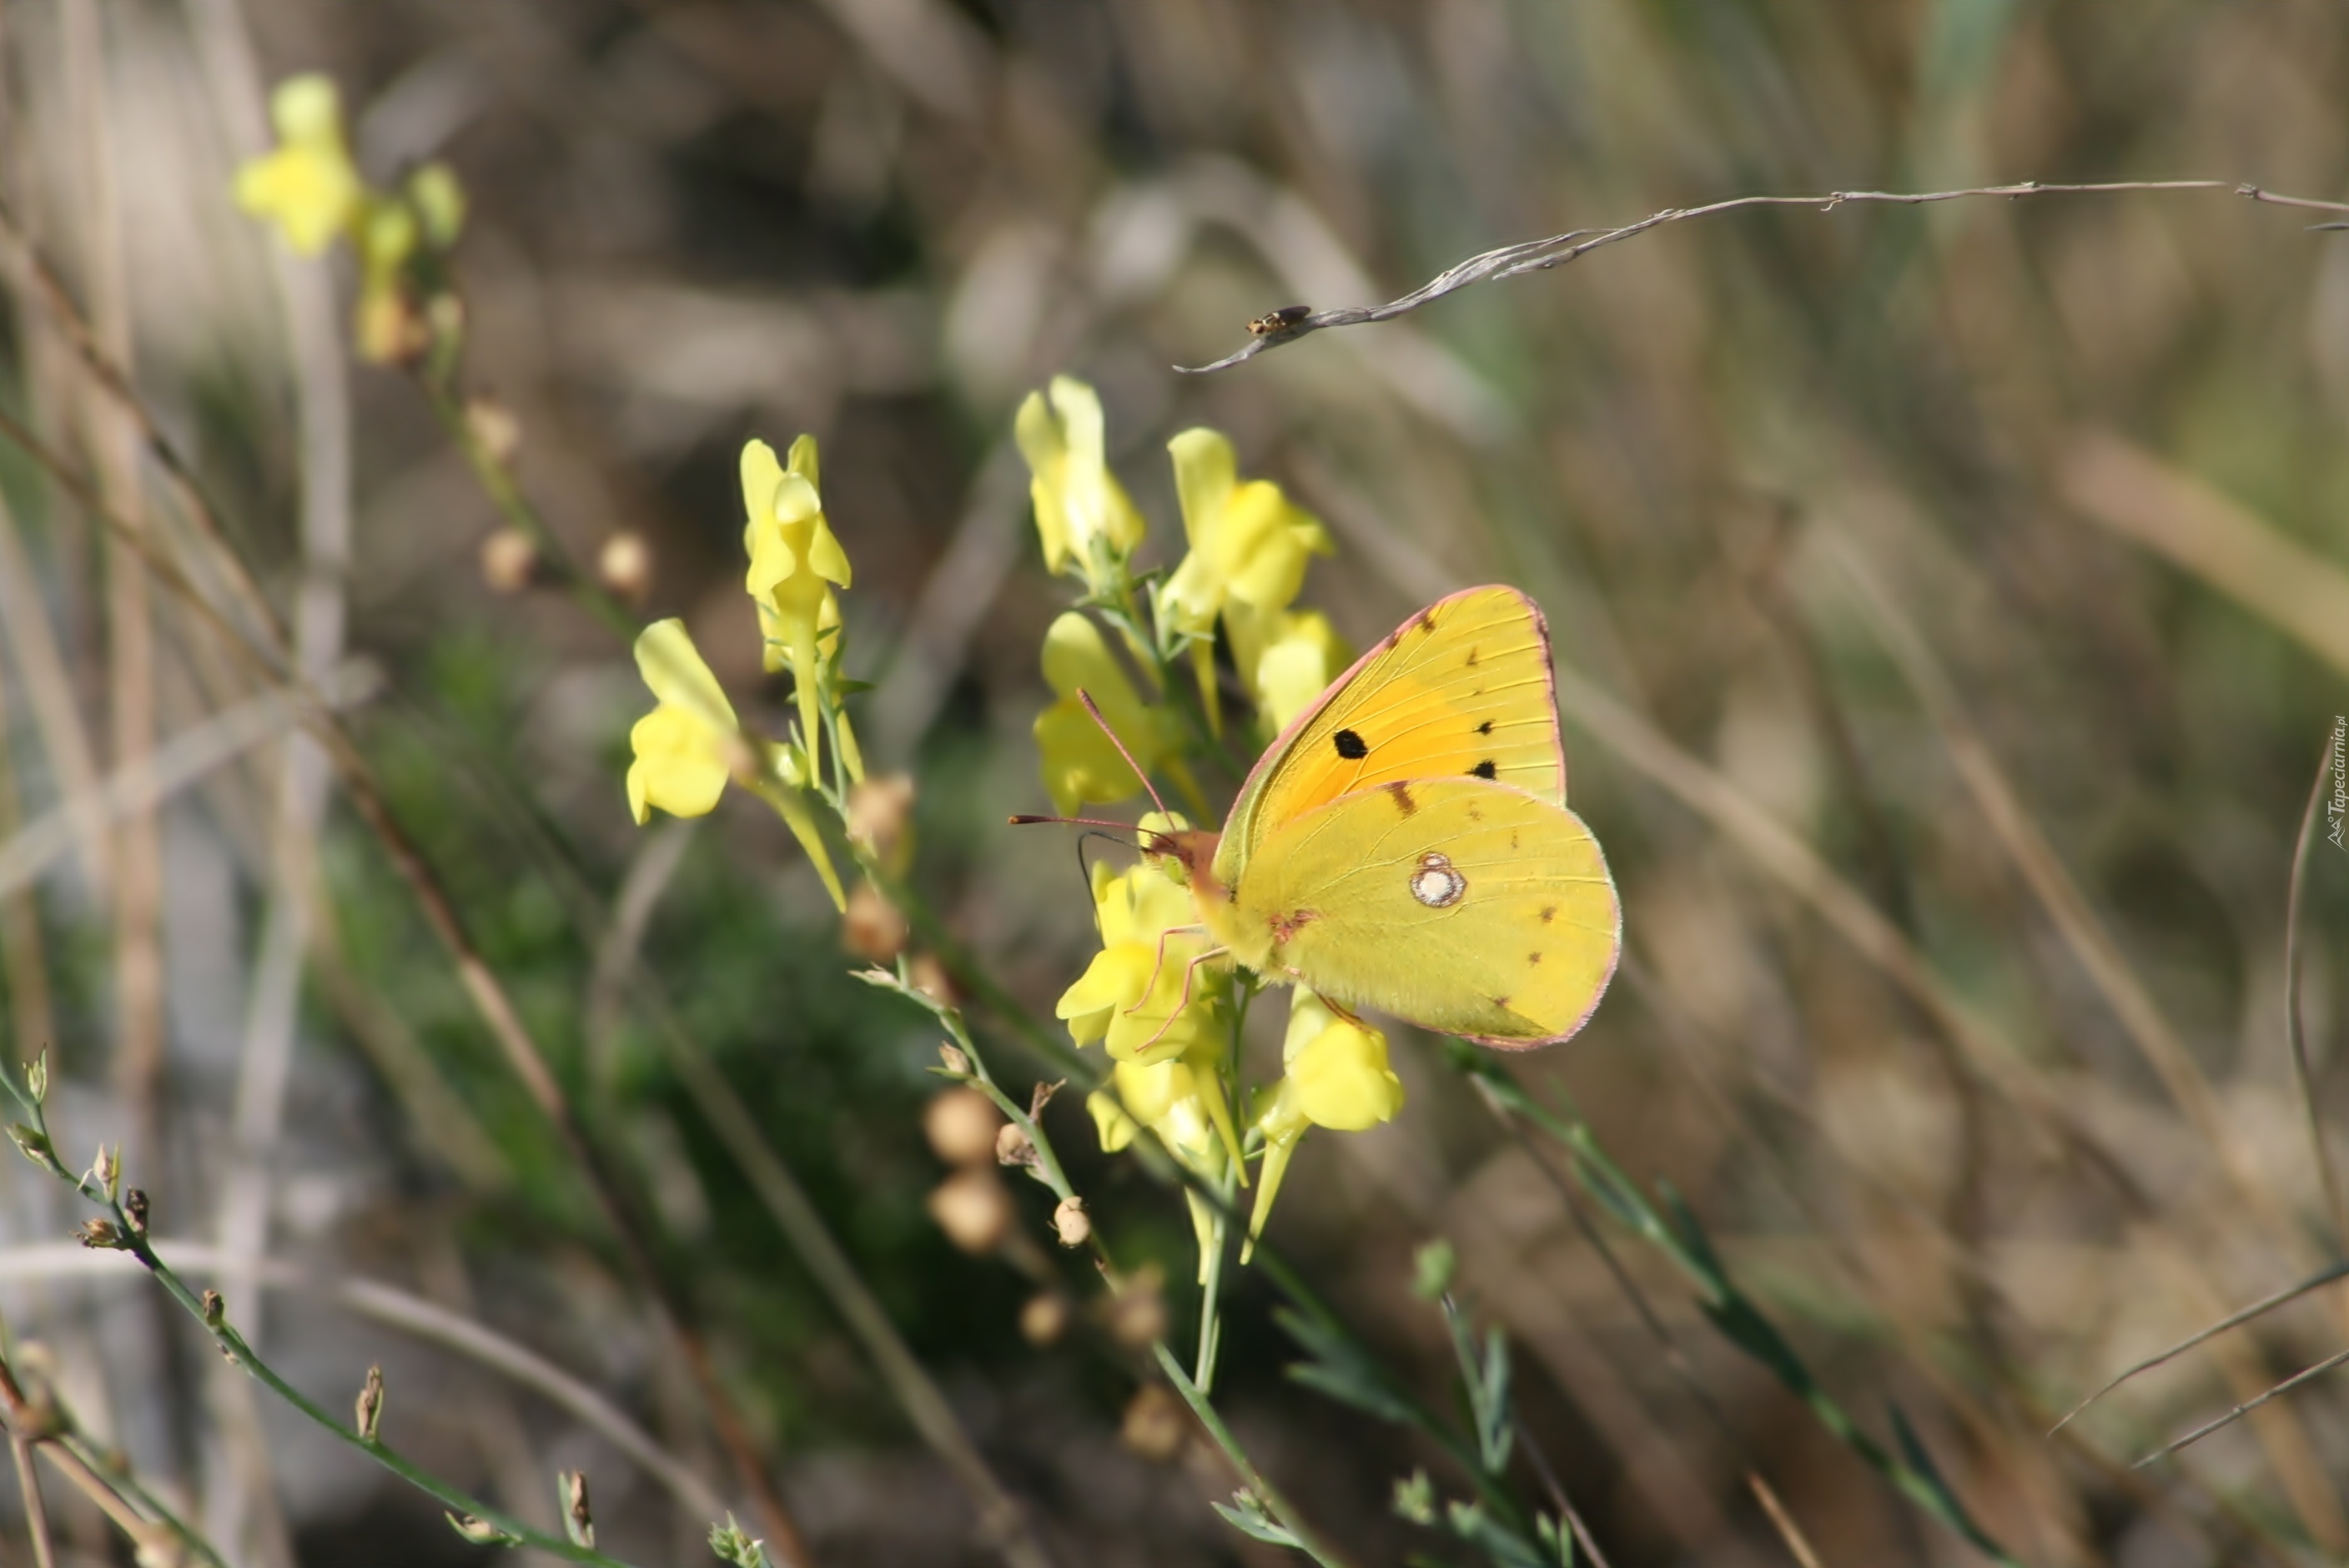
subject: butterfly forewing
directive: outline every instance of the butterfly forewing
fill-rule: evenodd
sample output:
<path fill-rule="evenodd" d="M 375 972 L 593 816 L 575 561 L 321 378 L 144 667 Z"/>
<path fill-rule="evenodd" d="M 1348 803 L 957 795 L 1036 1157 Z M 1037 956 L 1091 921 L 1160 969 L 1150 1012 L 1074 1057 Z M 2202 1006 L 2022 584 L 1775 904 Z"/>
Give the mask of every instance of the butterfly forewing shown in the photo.
<path fill-rule="evenodd" d="M 1216 865 L 1219 880 L 1236 886 L 1249 858 L 1279 826 L 1345 795 L 1397 781 L 1468 777 L 1508 784 L 1562 807 L 1565 801 L 1565 769 L 1557 717 L 1547 628 L 1536 605 L 1512 588 L 1483 587 L 1454 594 L 1424 609 L 1364 655 L 1265 754 L 1243 787 L 1226 824 Z"/>
<path fill-rule="evenodd" d="M 1613 972 L 1619 945 L 1619 905 L 1599 848 L 1587 828 L 1567 808 L 1516 788 L 1471 777 L 1402 781 L 1346 795 L 1270 831 L 1259 846 L 1237 896 L 1239 920 L 1274 934 L 1273 965 L 1340 1004 L 1379 1010 L 1432 1029 L 1510 1047 L 1551 1043 L 1573 1034 L 1588 1016 Z"/>

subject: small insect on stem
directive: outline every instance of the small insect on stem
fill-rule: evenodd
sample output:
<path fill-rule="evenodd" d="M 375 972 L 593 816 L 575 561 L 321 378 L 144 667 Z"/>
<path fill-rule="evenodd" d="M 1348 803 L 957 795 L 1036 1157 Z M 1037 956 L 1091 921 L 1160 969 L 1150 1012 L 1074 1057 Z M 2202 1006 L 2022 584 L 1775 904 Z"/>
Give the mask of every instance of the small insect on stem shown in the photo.
<path fill-rule="evenodd" d="M 1288 333 L 1312 314 L 1309 306 L 1301 304 L 1292 304 L 1276 309 L 1252 320 L 1247 325 L 1250 335 L 1259 337 L 1268 337 Z"/>

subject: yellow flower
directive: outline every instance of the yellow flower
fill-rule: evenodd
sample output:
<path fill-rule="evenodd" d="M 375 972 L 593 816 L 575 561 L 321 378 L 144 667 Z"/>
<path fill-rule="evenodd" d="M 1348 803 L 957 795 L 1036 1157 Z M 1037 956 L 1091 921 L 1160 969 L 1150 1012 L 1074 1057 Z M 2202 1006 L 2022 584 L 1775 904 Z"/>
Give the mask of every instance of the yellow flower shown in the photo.
<path fill-rule="evenodd" d="M 1295 1149 L 1310 1125 L 1345 1131 L 1361 1130 L 1391 1119 L 1404 1104 L 1404 1088 L 1389 1065 L 1387 1042 L 1381 1031 L 1340 1017 L 1320 997 L 1300 986 L 1295 992 L 1283 1048 L 1285 1077 L 1260 1099 L 1257 1125 L 1265 1137 L 1264 1161 L 1243 1255 L 1244 1262 L 1265 1223 Z"/>
<path fill-rule="evenodd" d="M 1330 542 L 1319 521 L 1288 500 L 1278 486 L 1266 480 L 1238 481 L 1234 451 L 1226 437 L 1210 429 L 1193 428 L 1168 442 L 1190 551 L 1160 591 L 1159 611 L 1170 626 L 1194 638 L 1193 664 L 1211 719 L 1220 724 L 1210 641 L 1217 615 L 1251 615 L 1261 624 L 1285 610 L 1299 592 L 1310 555 L 1330 553 Z"/>
<path fill-rule="evenodd" d="M 1216 1066 L 1219 1053 L 1203 1052 L 1153 1064 L 1122 1061 L 1113 1068 L 1113 1090 L 1094 1091 L 1087 1099 L 1105 1152 L 1114 1153 L 1129 1146 L 1143 1126 L 1148 1127 L 1177 1159 L 1201 1177 L 1213 1181 L 1228 1167 L 1240 1169 L 1237 1139 Z M 1216 1212 L 1198 1195 L 1187 1194 L 1198 1247 L 1200 1278 L 1203 1284 L 1216 1245 Z"/>
<path fill-rule="evenodd" d="M 1268 739 L 1280 733 L 1351 663 L 1351 653 L 1326 615 L 1318 611 L 1283 611 L 1270 617 L 1275 631 L 1268 640 L 1257 638 L 1256 617 L 1227 617 L 1237 668 L 1253 672 L 1250 683 Z M 1242 636 L 1243 621 L 1250 634 Z"/>
<path fill-rule="evenodd" d="M 680 817 L 705 815 L 714 809 L 730 778 L 754 789 L 778 811 L 809 856 L 837 908 L 845 909 L 845 896 L 803 792 L 807 780 L 796 759 L 770 743 L 750 741 L 741 734 L 733 708 L 678 618 L 670 618 L 650 624 L 637 636 L 634 651 L 639 671 L 657 698 L 656 708 L 632 727 L 630 740 L 634 757 L 626 779 L 631 812 L 638 825 L 647 821 L 654 806 Z"/>
<path fill-rule="evenodd" d="M 1201 963 L 1195 976 L 1190 969 L 1214 944 L 1197 924 L 1190 890 L 1173 875 L 1171 861 L 1147 857 L 1123 873 L 1112 872 L 1104 861 L 1093 865 L 1092 892 L 1102 945 L 1083 975 L 1064 993 L 1055 1009 L 1080 1047 L 1103 1040 L 1111 1056 L 1121 1059 L 1156 1064 L 1202 1047 L 1220 1050 L 1226 1029 L 1223 994 L 1230 965 L 1227 957 Z M 1140 819 L 1143 832 L 1183 830 L 1189 824 L 1181 817 L 1153 812 Z"/>
<path fill-rule="evenodd" d="M 1095 593 L 1102 592 L 1110 580 L 1109 562 L 1138 547 L 1145 532 L 1143 518 L 1106 466 L 1103 413 L 1093 387 L 1069 377 L 1055 377 L 1048 394 L 1030 392 L 1015 418 L 1015 438 L 1031 471 L 1031 495 L 1047 569 L 1058 574 L 1072 567 Z"/>
<path fill-rule="evenodd" d="M 747 518 L 744 539 L 750 562 L 745 585 L 757 604 L 766 642 L 765 668 L 790 668 L 794 676 L 804 749 L 811 760 L 818 754 L 823 658 L 821 644 L 828 634 L 836 643 L 841 618 L 833 586 L 848 587 L 852 575 L 849 561 L 828 526 L 819 496 L 817 445 L 804 434 L 792 443 L 787 469 L 765 441 L 746 442 L 740 456 L 740 475 Z M 862 778 L 862 763 L 843 722 L 841 749 L 843 762 L 854 761 L 850 777 Z"/>
<path fill-rule="evenodd" d="M 341 123 L 338 95 L 330 78 L 310 73 L 283 81 L 272 95 L 271 112 L 280 143 L 275 149 L 243 164 L 236 174 L 234 192 L 238 204 L 250 213 L 275 223 L 290 245 L 305 255 L 316 255 L 357 222 L 367 201 L 366 188 L 347 150 Z"/>
<path fill-rule="evenodd" d="M 744 750 L 734 710 L 679 620 L 672 617 L 648 625 L 635 641 L 635 656 L 642 676 L 657 698 L 657 707 L 633 727 L 630 737 L 634 758 L 626 779 L 631 811 L 637 824 L 647 822 L 653 806 L 681 817 L 701 816 L 713 810 Z"/>
<path fill-rule="evenodd" d="M 1049 629 L 1042 652 L 1042 672 L 1059 699 L 1035 720 L 1034 734 L 1041 757 L 1041 778 L 1060 813 L 1071 815 L 1086 803 L 1112 803 L 1145 792 L 1143 781 L 1077 698 L 1081 689 L 1092 697 L 1112 731 L 1143 769 L 1165 771 L 1192 797 L 1196 789 L 1180 758 L 1182 737 L 1172 715 L 1144 704 L 1095 624 L 1079 611 L 1061 614 Z"/>

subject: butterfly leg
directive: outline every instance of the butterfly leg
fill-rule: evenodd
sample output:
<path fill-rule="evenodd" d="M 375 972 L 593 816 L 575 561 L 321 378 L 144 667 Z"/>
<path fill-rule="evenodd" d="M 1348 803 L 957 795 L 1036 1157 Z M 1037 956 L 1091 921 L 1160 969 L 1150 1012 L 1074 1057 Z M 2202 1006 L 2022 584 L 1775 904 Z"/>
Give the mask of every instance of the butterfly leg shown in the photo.
<path fill-rule="evenodd" d="M 1189 1003 L 1193 984 L 1199 967 L 1209 961 L 1227 955 L 1228 949 L 1218 946 L 1201 954 L 1186 965 L 1183 989 L 1180 996 L 1165 1020 L 1148 1040 L 1136 1047 L 1137 1052 L 1146 1051 L 1168 1032 Z M 1130 1014 L 1142 1005 L 1139 1001 L 1126 1011 Z M 1145 990 L 1143 999 L 1147 999 L 1150 992 Z"/>
<path fill-rule="evenodd" d="M 1140 1000 L 1124 1011 L 1130 1014 L 1139 1008 L 1142 999 L 1146 999 L 1154 992 L 1164 963 L 1166 940 L 1171 936 L 1177 934 L 1206 934 L 1205 925 L 1193 924 L 1171 927 L 1163 931 L 1157 944 L 1155 962 Z M 1220 953 L 1225 949 L 1217 948 L 1216 952 Z"/>

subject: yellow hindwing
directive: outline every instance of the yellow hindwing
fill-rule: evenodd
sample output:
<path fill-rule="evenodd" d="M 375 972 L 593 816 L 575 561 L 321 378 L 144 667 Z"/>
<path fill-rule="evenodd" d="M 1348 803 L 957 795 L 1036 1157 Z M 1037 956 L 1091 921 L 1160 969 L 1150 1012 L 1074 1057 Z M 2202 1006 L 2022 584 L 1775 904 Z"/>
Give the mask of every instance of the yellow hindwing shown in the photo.
<path fill-rule="evenodd" d="M 1347 794 L 1273 828 L 1263 837 L 1233 893 L 1232 923 L 1269 943 L 1268 968 L 1345 1006 L 1376 1009 L 1425 1027 L 1507 1047 L 1547 1044 L 1569 1037 L 1586 1021 L 1613 972 L 1619 945 L 1619 905 L 1598 842 L 1565 806 L 1507 783 L 1452 776 L 1403 779 Z"/>

